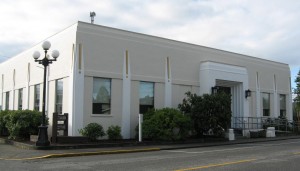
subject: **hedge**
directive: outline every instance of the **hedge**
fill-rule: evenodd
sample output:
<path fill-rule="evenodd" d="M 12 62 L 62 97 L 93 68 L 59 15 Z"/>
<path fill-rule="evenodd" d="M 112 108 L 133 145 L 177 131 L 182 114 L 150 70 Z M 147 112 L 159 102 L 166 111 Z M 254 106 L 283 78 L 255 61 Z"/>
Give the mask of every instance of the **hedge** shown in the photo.
<path fill-rule="evenodd" d="M 9 134 L 9 139 L 29 139 L 30 135 L 33 135 L 38 134 L 38 128 L 41 124 L 42 119 L 42 115 L 41 112 L 37 111 L 27 110 L 21 110 L 11 111 L 5 110 L 7 111 L 0 111 L 0 125 L 1 133 L 5 128 L 8 130 Z"/>

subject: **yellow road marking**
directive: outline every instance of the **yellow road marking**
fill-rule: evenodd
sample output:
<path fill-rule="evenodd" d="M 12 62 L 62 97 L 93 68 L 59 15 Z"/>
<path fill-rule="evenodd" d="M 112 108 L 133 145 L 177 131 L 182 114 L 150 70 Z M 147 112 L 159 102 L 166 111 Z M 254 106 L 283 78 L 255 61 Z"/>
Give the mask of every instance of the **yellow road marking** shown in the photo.
<path fill-rule="evenodd" d="M 257 160 L 258 159 L 247 159 L 249 160 L 244 160 L 229 162 L 222 163 L 216 164 L 212 164 L 196 167 L 187 168 L 183 169 L 175 170 L 176 171 L 186 171 L 195 170 L 207 168 L 214 167 L 229 165 L 242 163 L 249 162 Z"/>
<path fill-rule="evenodd" d="M 28 160 L 41 159 L 50 158 L 67 157 L 82 156 L 97 155 L 114 154 L 128 153 L 141 152 L 154 151 L 158 151 L 161 149 L 159 148 L 148 148 L 144 149 L 136 149 L 124 150 L 120 150 L 102 151 L 88 152 L 74 153 L 70 153 L 54 154 L 50 154 L 42 156 L 33 157 L 29 158 L 0 158 L 0 160 Z"/>

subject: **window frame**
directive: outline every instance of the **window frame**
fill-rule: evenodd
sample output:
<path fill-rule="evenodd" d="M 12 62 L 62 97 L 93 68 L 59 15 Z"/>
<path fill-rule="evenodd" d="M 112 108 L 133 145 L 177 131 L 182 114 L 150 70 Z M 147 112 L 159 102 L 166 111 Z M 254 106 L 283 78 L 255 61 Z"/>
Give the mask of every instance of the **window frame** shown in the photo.
<path fill-rule="evenodd" d="M 270 112 L 271 104 L 270 97 L 270 93 L 264 92 L 261 93 L 262 107 L 263 113 L 263 117 L 270 117 L 271 115 L 271 110 Z M 268 108 L 265 108 L 264 94 L 265 95 L 267 95 L 268 99 L 266 100 L 268 100 L 266 106 L 267 104 Z"/>
<path fill-rule="evenodd" d="M 92 115 L 95 116 L 111 116 L 112 114 L 112 107 L 111 109 L 112 103 L 112 78 L 98 77 L 93 77 L 92 98 Z M 108 95 L 110 96 L 107 96 L 109 99 L 108 103 L 95 103 L 95 101 L 94 94 L 97 93 L 98 95 L 99 91 L 95 92 L 95 88 L 96 88 L 94 85 L 96 80 L 100 80 L 104 81 L 102 83 L 104 84 L 108 82 L 109 84 L 109 86 L 103 88 L 108 88 Z M 102 109 L 104 105 L 106 105 L 107 111 L 102 112 L 104 111 L 106 109 Z M 99 112 L 99 108 L 101 111 L 101 112 Z M 99 88 L 101 88 L 100 85 Z M 100 105 L 102 106 L 99 106 Z"/>
<path fill-rule="evenodd" d="M 55 112 L 59 113 L 57 114 L 62 114 L 63 112 L 63 79 L 59 79 L 55 80 Z M 62 85 L 62 87 L 61 94 L 58 94 L 58 83 L 61 83 Z M 61 103 L 58 103 L 58 96 L 61 95 Z M 59 107 L 60 105 L 61 109 L 59 112 L 58 107 L 59 109 L 58 105 Z"/>
<path fill-rule="evenodd" d="M 286 117 L 286 94 L 279 94 L 279 113 L 280 111 L 279 116 L 282 117 Z M 283 102 L 284 108 L 282 108 L 282 97 L 284 97 L 284 102 L 283 100 L 284 104 Z"/>
<path fill-rule="evenodd" d="M 23 108 L 23 95 L 24 89 L 22 88 L 21 87 L 18 91 L 18 110 L 22 110 Z"/>
<path fill-rule="evenodd" d="M 142 114 L 146 113 L 149 109 L 154 109 L 155 105 L 155 82 L 144 81 L 140 81 L 139 88 L 139 113 Z M 144 84 L 152 84 L 152 89 L 153 87 L 152 92 L 153 92 L 152 96 L 153 94 L 152 104 L 141 104 L 141 97 L 142 91 L 141 93 L 142 87 L 140 86 Z"/>
<path fill-rule="evenodd" d="M 34 110 L 39 111 L 40 111 L 40 84 L 36 84 L 35 86 L 34 84 Z M 37 92 L 37 88 L 38 86 L 38 90 Z"/>
<path fill-rule="evenodd" d="M 9 110 L 9 103 L 10 97 L 10 93 L 8 90 L 5 94 L 5 110 Z"/>

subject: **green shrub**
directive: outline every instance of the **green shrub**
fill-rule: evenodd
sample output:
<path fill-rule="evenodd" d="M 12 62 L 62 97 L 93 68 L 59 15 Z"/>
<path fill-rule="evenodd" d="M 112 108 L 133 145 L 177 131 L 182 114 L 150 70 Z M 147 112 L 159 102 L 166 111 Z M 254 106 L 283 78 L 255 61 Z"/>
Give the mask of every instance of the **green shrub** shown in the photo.
<path fill-rule="evenodd" d="M 6 135 L 8 132 L 6 126 L 6 121 L 4 119 L 8 114 L 9 111 L 5 110 L 6 111 L 0 111 L 0 135 Z"/>
<path fill-rule="evenodd" d="M 160 140 L 176 140 L 185 139 L 189 134 L 191 122 L 189 118 L 181 113 L 181 112 L 175 109 L 167 108 L 163 108 L 165 109 L 152 110 L 147 112 L 145 115 L 146 116 L 148 115 L 150 117 L 145 117 L 146 119 L 145 118 L 142 125 L 143 133 L 143 137 L 147 139 Z"/>
<path fill-rule="evenodd" d="M 211 94 L 205 94 L 201 96 L 187 92 L 187 98 L 183 99 L 183 103 L 178 105 L 179 108 L 182 112 L 190 117 L 192 121 L 193 129 L 197 137 L 201 137 L 205 134 L 207 134 L 209 130 L 213 131 L 214 135 L 219 136 L 223 135 L 225 130 L 226 130 L 230 127 L 231 119 L 231 96 L 223 92 L 218 93 L 210 95 Z"/>
<path fill-rule="evenodd" d="M 20 138 L 23 139 L 28 139 L 31 135 L 38 134 L 38 128 L 41 124 L 42 119 L 42 115 L 41 112 L 28 110 L 19 110 L 15 111 L 8 111 L 4 118 L 5 125 L 9 132 L 9 138 L 12 139 Z"/>
<path fill-rule="evenodd" d="M 79 130 L 79 133 L 84 136 L 88 137 L 91 141 L 95 141 L 98 139 L 96 138 L 102 137 L 106 134 L 105 133 L 102 126 L 100 124 L 96 123 L 89 123 L 87 126 L 82 129 Z"/>
<path fill-rule="evenodd" d="M 250 138 L 266 138 L 266 130 L 260 130 L 258 131 L 250 131 Z"/>
<path fill-rule="evenodd" d="M 113 125 L 109 127 L 107 131 L 108 138 L 111 140 L 113 140 L 122 139 L 121 132 L 121 127 L 119 126 L 113 126 Z"/>

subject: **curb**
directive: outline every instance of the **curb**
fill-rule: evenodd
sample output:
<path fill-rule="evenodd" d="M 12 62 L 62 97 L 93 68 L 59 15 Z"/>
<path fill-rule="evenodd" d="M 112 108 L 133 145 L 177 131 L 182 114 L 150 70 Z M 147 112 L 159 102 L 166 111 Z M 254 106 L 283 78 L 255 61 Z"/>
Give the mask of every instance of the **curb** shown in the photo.
<path fill-rule="evenodd" d="M 255 143 L 272 141 L 276 141 L 292 139 L 300 139 L 300 136 L 290 136 L 286 137 L 265 138 L 253 139 L 243 139 L 232 141 L 220 142 L 210 143 L 206 143 L 184 144 L 162 145 L 164 144 L 158 145 L 156 145 L 161 147 L 154 148 L 156 147 L 150 148 L 141 148 L 122 150 L 105 150 L 101 151 L 83 152 L 65 153 L 49 154 L 42 156 L 31 157 L 25 158 L 15 158 L 17 159 L 9 158 L 0 158 L 0 160 L 32 160 L 36 159 L 57 158 L 65 157 L 86 156 L 97 155 L 118 154 L 126 153 L 147 152 L 165 150 L 187 149 L 190 148 L 208 147 L 217 146 L 229 145 L 242 144 Z M 13 141 L 0 138 L 0 143 L 10 144 L 19 148 L 26 149 L 30 149 L 39 150 L 44 149 L 48 150 L 51 149 L 51 145 L 50 147 L 42 147 L 42 148 L 27 144 Z M 68 147 L 61 147 L 61 149 L 76 149 L 76 146 L 72 147 L 72 146 Z M 165 146 L 167 147 L 162 147 Z"/>
<path fill-rule="evenodd" d="M 0 158 L 2 160 L 33 160 L 38 159 L 55 158 L 68 157 L 83 156 L 100 155 L 114 154 L 131 153 L 144 152 L 159 151 L 162 149 L 158 148 L 143 148 L 145 149 L 140 149 L 122 150 L 115 150 L 103 151 L 89 152 L 71 153 L 54 154 L 50 154 L 42 156 L 33 157 L 27 158 L 15 158 L 17 159 L 9 158 Z"/>
<path fill-rule="evenodd" d="M 54 154 L 50 154 L 43 157 L 44 158 L 52 158 L 67 157 L 82 156 L 99 155 L 114 154 L 131 153 L 142 152 L 159 151 L 162 149 L 158 148 L 146 148 L 144 149 L 139 149 L 121 150 L 116 150 L 102 151 L 90 152 L 72 153 Z"/>
<path fill-rule="evenodd" d="M 271 138 L 253 139 L 247 139 L 243 141 L 244 140 L 238 140 L 222 142 L 216 143 L 198 144 L 186 146 L 168 147 L 161 148 L 161 150 L 169 150 L 186 149 L 190 148 L 207 147 L 219 146 L 228 145 L 242 144 L 255 143 L 263 142 L 276 141 L 292 139 L 300 139 L 300 136 L 291 136 L 289 137 L 279 137 Z"/>

